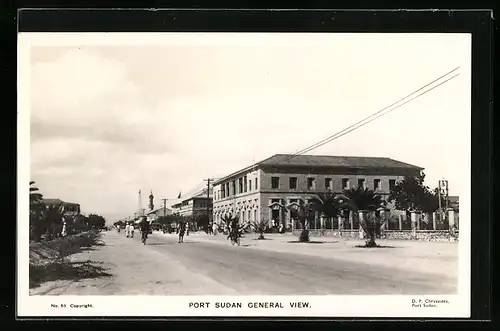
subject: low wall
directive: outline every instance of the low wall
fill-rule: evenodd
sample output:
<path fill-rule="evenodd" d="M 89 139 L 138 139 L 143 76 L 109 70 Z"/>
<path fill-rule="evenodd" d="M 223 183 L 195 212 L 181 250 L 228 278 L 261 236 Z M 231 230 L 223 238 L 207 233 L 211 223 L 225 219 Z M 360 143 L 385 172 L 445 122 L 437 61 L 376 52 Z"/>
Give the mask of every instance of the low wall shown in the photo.
<path fill-rule="evenodd" d="M 82 233 L 58 238 L 50 241 L 32 242 L 29 245 L 29 259 L 31 264 L 47 263 L 55 259 L 59 258 L 78 252 L 83 247 L 89 247 L 95 244 L 99 239 L 99 233 L 94 231 L 88 231 Z"/>
<path fill-rule="evenodd" d="M 407 240 L 435 241 L 451 241 L 451 242 L 459 240 L 459 232 L 455 230 L 454 234 L 447 230 L 419 230 L 415 231 L 409 230 L 400 230 L 402 231 L 394 230 L 383 231 L 385 232 L 380 237 L 384 239 Z"/>
<path fill-rule="evenodd" d="M 437 241 L 442 242 L 453 242 L 459 240 L 459 230 L 452 234 L 447 230 L 419 230 L 415 231 L 409 230 L 387 230 L 382 232 L 380 239 L 397 240 L 412 240 L 429 241 L 433 242 Z M 310 236 L 326 236 L 359 239 L 359 230 L 352 230 L 327 230 L 323 231 L 319 230 L 309 230 Z M 294 230 L 293 235 L 300 235 L 301 230 Z"/>

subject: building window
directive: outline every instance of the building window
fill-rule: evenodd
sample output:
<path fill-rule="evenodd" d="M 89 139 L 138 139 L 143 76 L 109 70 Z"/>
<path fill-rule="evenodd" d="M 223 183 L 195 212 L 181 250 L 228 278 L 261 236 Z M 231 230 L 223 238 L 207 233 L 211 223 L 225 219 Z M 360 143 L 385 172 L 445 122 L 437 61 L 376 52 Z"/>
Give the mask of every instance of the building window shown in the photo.
<path fill-rule="evenodd" d="M 325 178 L 325 189 L 330 190 L 332 190 L 333 189 L 332 184 L 332 178 Z"/>
<path fill-rule="evenodd" d="M 256 221 L 258 221 L 257 216 L 257 210 L 254 210 L 254 221 L 258 222 Z"/>
<path fill-rule="evenodd" d="M 251 178 L 248 182 L 249 187 L 249 191 L 252 191 L 252 182 Z"/>
<path fill-rule="evenodd" d="M 252 211 L 248 210 L 248 221 L 252 221 L 251 218 L 251 212 Z"/>
<path fill-rule="evenodd" d="M 310 190 L 314 190 L 315 188 L 315 178 L 307 178 L 307 183 L 309 191 Z"/>
<path fill-rule="evenodd" d="M 389 189 L 391 190 L 395 187 L 396 183 L 396 180 L 392 179 L 390 179 L 389 182 Z"/>
<path fill-rule="evenodd" d="M 258 189 L 258 185 L 257 178 L 255 178 L 255 189 L 257 190 Z"/>
<path fill-rule="evenodd" d="M 293 177 L 289 178 L 289 188 L 292 189 L 297 189 L 297 177 Z"/>
<path fill-rule="evenodd" d="M 247 184 L 247 176 L 244 176 L 244 192 L 247 192 L 247 187 L 248 189 Z"/>
<path fill-rule="evenodd" d="M 374 190 L 380 190 L 381 188 L 381 180 L 379 179 L 374 179 Z"/>
<path fill-rule="evenodd" d="M 349 179 L 347 178 L 343 178 L 342 181 L 342 188 L 345 190 L 349 189 L 350 184 L 349 183 Z"/>
<path fill-rule="evenodd" d="M 278 189 L 279 187 L 279 177 L 271 177 L 271 182 L 273 190 L 274 189 Z"/>
<path fill-rule="evenodd" d="M 243 191 L 243 178 L 239 178 L 239 189 L 238 193 L 242 193 Z"/>
<path fill-rule="evenodd" d="M 232 190 L 233 188 L 232 192 L 232 195 L 236 195 L 236 187 L 237 189 L 236 184 L 236 180 L 233 180 L 232 183 L 232 187 L 233 185 Z"/>
<path fill-rule="evenodd" d="M 366 183 L 365 179 L 358 179 L 358 188 L 364 188 L 362 189 L 366 188 L 365 182 Z"/>

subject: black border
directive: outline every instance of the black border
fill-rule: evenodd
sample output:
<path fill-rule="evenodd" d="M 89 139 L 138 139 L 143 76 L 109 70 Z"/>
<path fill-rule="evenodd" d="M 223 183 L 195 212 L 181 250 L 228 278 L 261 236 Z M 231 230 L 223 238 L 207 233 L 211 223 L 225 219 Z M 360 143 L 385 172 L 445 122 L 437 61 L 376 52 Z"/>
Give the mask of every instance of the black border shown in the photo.
<path fill-rule="evenodd" d="M 471 227 L 471 320 L 484 320 L 491 319 L 491 267 L 490 258 L 491 246 L 493 176 L 492 169 L 492 129 L 493 89 L 492 68 L 493 12 L 489 10 L 461 11 L 452 10 L 428 11 L 396 10 L 387 11 L 335 10 L 204 10 L 200 9 L 180 10 L 21 10 L 18 14 L 18 32 L 158 32 L 162 31 L 189 32 L 355 32 L 374 33 L 387 32 L 398 33 L 407 32 L 472 33 L 472 147 L 471 160 L 472 164 L 471 199 L 472 218 Z M 163 318 L 153 320 L 185 320 L 265 321 L 282 320 L 278 318 L 246 318 L 191 317 Z M 100 317 L 68 318 L 39 317 L 35 318 L 17 317 L 24 320 L 48 319 L 53 320 L 151 320 L 151 318 L 133 317 L 104 318 Z M 332 321 L 339 320 L 349 321 L 354 318 L 287 318 L 283 320 Z M 359 321 L 371 321 L 375 319 L 355 318 Z M 376 319 L 399 321 L 412 319 Z M 17 312 L 17 301 L 13 307 Z"/>

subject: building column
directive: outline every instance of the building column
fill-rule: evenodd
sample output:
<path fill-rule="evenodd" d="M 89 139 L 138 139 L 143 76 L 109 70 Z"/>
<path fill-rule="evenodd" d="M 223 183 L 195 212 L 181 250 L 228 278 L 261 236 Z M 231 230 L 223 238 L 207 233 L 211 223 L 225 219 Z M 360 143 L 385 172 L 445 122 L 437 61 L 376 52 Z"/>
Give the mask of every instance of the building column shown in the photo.
<path fill-rule="evenodd" d="M 419 224 L 419 220 L 421 213 L 421 212 L 417 210 L 413 210 L 412 212 L 411 210 L 411 221 L 412 233 L 415 238 L 416 236 L 416 232 L 420 225 Z"/>
<path fill-rule="evenodd" d="M 450 208 L 449 210 L 448 208 L 448 218 L 449 230 L 455 230 L 455 214 L 454 210 Z"/>
<path fill-rule="evenodd" d="M 399 215 L 398 220 L 398 224 L 400 232 L 402 229 L 402 215 Z"/>
<path fill-rule="evenodd" d="M 268 220 L 269 226 L 268 224 L 269 228 L 272 224 L 271 219 L 272 221 L 272 209 L 268 207 Z"/>
<path fill-rule="evenodd" d="M 286 222 L 285 231 L 287 231 L 288 227 L 289 224 L 292 232 L 293 232 L 293 221 L 291 216 L 291 212 L 289 209 L 288 212 L 286 214 Z"/>
<path fill-rule="evenodd" d="M 349 215 L 348 216 L 350 224 L 350 229 L 353 230 L 354 228 L 354 223 L 353 212 L 351 211 L 349 211 Z"/>
<path fill-rule="evenodd" d="M 432 230 L 436 230 L 436 226 L 437 216 L 436 212 L 433 212 L 432 215 Z"/>

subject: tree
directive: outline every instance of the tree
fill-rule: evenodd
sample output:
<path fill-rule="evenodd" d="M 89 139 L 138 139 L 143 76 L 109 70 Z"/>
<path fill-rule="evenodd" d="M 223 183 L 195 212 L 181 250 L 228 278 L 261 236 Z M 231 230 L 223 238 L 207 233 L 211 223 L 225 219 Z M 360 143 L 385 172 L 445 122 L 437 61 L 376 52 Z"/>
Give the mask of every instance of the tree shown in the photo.
<path fill-rule="evenodd" d="M 54 238 L 58 237 L 61 233 L 63 222 L 63 213 L 62 204 L 54 205 L 47 208 L 43 218 L 43 226 L 48 232 L 50 238 Z"/>
<path fill-rule="evenodd" d="M 301 198 L 298 204 L 291 204 L 286 207 L 288 210 L 295 209 L 297 213 L 297 217 L 302 227 L 301 233 L 299 237 L 299 242 L 310 242 L 309 233 L 309 223 L 314 217 L 315 212 L 313 204 L 309 203 L 306 204 Z"/>
<path fill-rule="evenodd" d="M 208 217 L 206 213 L 199 213 L 201 214 L 197 214 L 193 217 L 193 221 L 196 222 L 197 227 L 204 229 L 205 232 L 208 232 L 209 220 L 209 215 Z"/>
<path fill-rule="evenodd" d="M 105 227 L 105 222 L 106 224 L 105 218 L 99 215 L 95 214 L 89 214 L 88 219 L 88 225 L 90 228 L 97 229 L 101 229 Z"/>
<path fill-rule="evenodd" d="M 35 183 L 34 181 L 30 181 L 30 185 L 29 189 L 30 195 L 29 194 L 30 201 L 30 205 L 33 204 L 37 204 L 42 202 L 43 195 L 40 192 L 39 194 L 39 190 L 37 187 L 33 186 Z"/>
<path fill-rule="evenodd" d="M 388 200 L 390 202 L 394 202 L 396 209 L 405 211 L 420 210 L 426 213 L 431 213 L 437 210 L 439 206 L 439 200 L 437 192 L 437 189 L 432 192 L 429 187 L 424 185 L 425 175 L 422 171 L 418 176 L 407 176 L 400 182 L 395 185 L 391 190 Z"/>
<path fill-rule="evenodd" d="M 265 219 L 261 219 L 260 221 L 254 221 L 252 222 L 252 226 L 255 232 L 259 233 L 259 235 L 258 239 L 261 240 L 265 239 L 264 234 L 269 224 L 269 220 Z"/>
<path fill-rule="evenodd" d="M 344 190 L 344 197 L 346 201 L 343 202 L 343 207 L 353 212 L 354 216 L 358 223 L 362 228 L 364 232 L 368 235 L 369 239 L 366 243 L 366 247 L 377 247 L 375 240 L 377 229 L 380 225 L 380 219 L 376 217 L 363 217 L 362 221 L 359 218 L 359 212 L 368 212 L 372 213 L 384 205 L 382 197 L 374 192 L 374 191 L 367 188 L 357 187 L 359 188 L 352 188 L 348 190 Z"/>
<path fill-rule="evenodd" d="M 225 227 L 225 230 L 229 233 L 230 233 L 231 227 L 232 222 L 238 222 L 240 217 L 236 216 L 233 217 L 232 214 L 228 214 L 221 217 L 221 219 L 224 223 Z"/>
<path fill-rule="evenodd" d="M 329 191 L 324 193 L 319 193 L 312 197 L 309 201 L 313 210 L 319 213 L 321 217 L 333 218 L 339 215 L 342 209 L 339 200 L 339 198 L 333 193 Z"/>
<path fill-rule="evenodd" d="M 32 186 L 36 183 L 34 181 L 30 181 L 29 193 L 29 197 L 30 205 L 29 203 L 30 213 L 30 230 L 31 238 L 36 241 L 39 241 L 41 236 L 46 230 L 43 225 L 43 220 L 45 208 L 43 201 L 43 195 L 39 191 L 38 187 Z"/>

